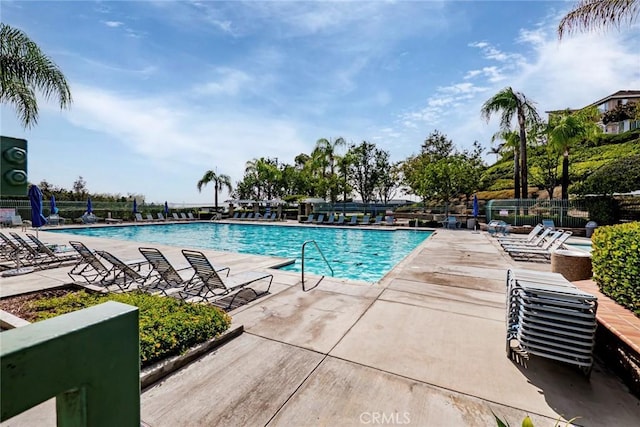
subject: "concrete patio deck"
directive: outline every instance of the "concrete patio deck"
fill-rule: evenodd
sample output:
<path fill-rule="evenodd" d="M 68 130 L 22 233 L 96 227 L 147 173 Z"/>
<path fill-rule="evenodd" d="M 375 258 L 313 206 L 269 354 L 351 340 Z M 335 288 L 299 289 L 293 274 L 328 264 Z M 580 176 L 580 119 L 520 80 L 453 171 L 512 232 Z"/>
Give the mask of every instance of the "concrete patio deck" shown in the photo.
<path fill-rule="evenodd" d="M 457 425 L 495 425 L 492 412 L 516 426 L 528 414 L 537 426 L 554 425 L 558 418 L 581 417 L 574 423 L 587 426 L 636 426 L 640 417 L 640 403 L 607 368 L 596 363 L 589 382 L 576 368 L 533 356 L 525 369 L 507 358 L 505 350 L 505 276 L 509 266 L 550 271 L 549 264 L 514 262 L 500 250 L 486 233 L 474 233 L 468 230 L 438 230 L 377 284 L 370 285 L 326 278 L 314 290 L 302 292 L 298 274 L 276 271 L 271 294 L 232 311 L 234 324 L 244 324 L 244 334 L 142 392 L 142 419 L 150 426 L 319 426 L 404 425 L 426 426 Z M 67 281 L 65 268 L 2 279 L 1 295 Z M 280 263 L 282 259 L 206 251 L 217 263 L 231 265 L 234 271 L 261 268 Z M 54 425 L 53 406 L 49 401 L 1 425 Z M 87 246 L 108 250 L 125 259 L 139 257 L 136 243 L 82 237 Z M 55 243 L 70 240 L 68 235 L 40 232 L 41 239 Z M 180 249 L 151 244 L 161 249 L 177 264 Z"/>

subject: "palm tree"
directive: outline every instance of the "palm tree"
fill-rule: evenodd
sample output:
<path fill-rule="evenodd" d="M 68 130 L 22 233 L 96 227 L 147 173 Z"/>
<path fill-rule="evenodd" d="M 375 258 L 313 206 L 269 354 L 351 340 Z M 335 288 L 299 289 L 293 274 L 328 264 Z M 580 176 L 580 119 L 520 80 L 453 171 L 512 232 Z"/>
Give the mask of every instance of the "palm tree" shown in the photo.
<path fill-rule="evenodd" d="M 71 102 L 71 95 L 69 87 L 61 71 L 54 62 L 43 53 L 40 49 L 25 33 L 6 24 L 0 24 L 0 102 L 10 104 L 15 108 L 24 128 L 29 128 L 37 123 L 38 115 L 38 107 L 36 97 L 36 91 L 40 91 L 48 100 L 54 95 L 58 99 L 61 109 L 69 106 Z"/>
<path fill-rule="evenodd" d="M 513 151 L 514 157 L 514 189 L 515 193 L 514 198 L 517 199 L 521 198 L 520 195 L 520 176 L 519 153 L 519 136 L 517 132 L 513 131 L 505 130 L 498 132 L 492 136 L 491 141 L 501 140 L 505 142 L 499 145 L 499 152 L 508 151 Z"/>
<path fill-rule="evenodd" d="M 334 140 L 330 139 L 322 138 L 317 141 L 315 148 L 312 154 L 312 158 L 316 159 L 317 165 L 321 168 L 323 185 L 327 185 L 329 188 L 330 199 L 332 203 L 336 203 L 337 195 L 339 190 L 337 184 L 335 169 L 338 157 L 336 153 L 336 148 L 347 145 L 345 141 L 342 137 L 339 137 Z"/>
<path fill-rule="evenodd" d="M 511 87 L 506 87 L 484 103 L 481 109 L 481 115 L 488 122 L 492 114 L 501 112 L 501 124 L 500 126 L 503 131 L 508 131 L 514 116 L 516 116 L 518 121 L 520 145 L 519 151 L 520 157 L 520 170 L 522 191 L 521 196 L 527 199 L 528 193 L 527 141 L 526 132 L 526 126 L 540 122 L 540 118 L 533 101 L 527 99 L 525 95 L 519 92 L 514 92 Z"/>
<path fill-rule="evenodd" d="M 625 21 L 631 25 L 637 16 L 640 9 L 640 0 L 581 0 L 561 21 L 558 28 L 558 35 L 561 40 L 565 33 L 570 33 L 576 30 L 587 31 L 593 29 L 615 27 L 619 27 L 621 23 Z"/>
<path fill-rule="evenodd" d="M 232 191 L 231 179 L 228 175 L 222 174 L 218 175 L 217 173 L 212 170 L 208 170 L 198 182 L 197 185 L 198 191 L 201 192 L 202 187 L 210 182 L 214 182 L 215 202 L 215 206 L 216 212 L 218 209 L 218 194 L 223 188 L 227 188 L 228 192 L 231 193 Z"/>
<path fill-rule="evenodd" d="M 562 188 L 562 194 L 561 198 L 564 200 L 568 199 L 569 173 L 569 153 L 572 146 L 586 139 L 590 139 L 602 130 L 597 124 L 599 116 L 597 107 L 591 107 L 575 112 L 567 110 L 558 116 L 552 117 L 549 126 L 548 134 L 550 143 L 555 149 L 555 150 L 563 155 L 562 174 L 561 184 Z"/>

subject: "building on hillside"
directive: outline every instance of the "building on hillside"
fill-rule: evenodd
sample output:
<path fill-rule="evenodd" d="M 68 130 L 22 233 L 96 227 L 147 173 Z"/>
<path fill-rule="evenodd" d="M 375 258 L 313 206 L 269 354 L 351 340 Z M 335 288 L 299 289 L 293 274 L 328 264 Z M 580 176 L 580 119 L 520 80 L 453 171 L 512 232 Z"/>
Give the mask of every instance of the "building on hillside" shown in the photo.
<path fill-rule="evenodd" d="M 604 133 L 609 134 L 617 134 L 628 131 L 633 129 L 640 128 L 640 120 L 638 120 L 637 109 L 640 105 L 640 90 L 622 90 L 596 101 L 588 106 L 596 106 L 602 115 L 602 120 L 601 125 Z M 624 112 L 629 110 L 625 106 L 636 103 L 635 117 L 630 117 Z"/>
<path fill-rule="evenodd" d="M 599 124 L 605 134 L 618 134 L 635 129 L 640 128 L 639 111 L 636 109 L 640 107 L 640 90 L 620 90 L 582 108 L 584 108 L 596 106 L 601 114 L 601 120 Z M 578 111 L 574 109 L 546 111 L 549 117 L 557 114 L 570 113 Z M 631 104 L 635 104 L 636 108 L 630 108 Z"/>

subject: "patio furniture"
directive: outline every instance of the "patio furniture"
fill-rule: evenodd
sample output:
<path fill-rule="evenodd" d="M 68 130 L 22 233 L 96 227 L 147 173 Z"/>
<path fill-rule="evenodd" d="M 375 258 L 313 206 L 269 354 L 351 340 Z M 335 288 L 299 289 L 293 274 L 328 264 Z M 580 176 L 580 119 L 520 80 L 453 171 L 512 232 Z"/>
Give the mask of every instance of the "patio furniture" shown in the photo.
<path fill-rule="evenodd" d="M 138 266 L 138 270 L 132 268 L 132 263 L 126 263 L 107 251 L 98 250 L 96 253 L 112 265 L 110 272 L 113 276 L 110 280 L 101 280 L 99 284 L 105 286 L 116 285 L 120 291 L 124 292 L 130 288 L 134 284 L 142 285 L 146 280 L 146 275 L 140 274 L 140 267 L 143 263 L 137 262 L 134 264 Z"/>
<path fill-rule="evenodd" d="M 178 292 L 178 296 L 183 299 L 197 298 L 209 302 L 214 302 L 228 296 L 233 296 L 227 307 L 231 307 L 239 292 L 244 289 L 250 284 L 265 279 L 269 279 L 268 289 L 261 294 L 267 294 L 273 281 L 273 274 L 254 271 L 250 271 L 237 274 L 223 277 L 218 274 L 219 267 L 214 267 L 206 256 L 201 252 L 184 249 L 181 251 L 194 270 L 194 275 L 189 284 Z M 256 297 L 262 295 L 253 289 L 249 288 L 253 291 Z"/>
<path fill-rule="evenodd" d="M 534 355 L 560 361 L 578 366 L 588 378 L 593 365 L 593 350 L 595 342 L 597 298 L 578 289 L 560 275 L 550 276 L 551 273 L 528 272 L 521 270 L 508 270 L 506 284 L 507 292 L 507 322 L 506 349 L 508 357 L 514 360 L 528 359 L 530 355 Z"/>
<path fill-rule="evenodd" d="M 443 228 L 452 229 L 456 229 L 461 227 L 461 222 L 457 220 L 458 219 L 454 216 L 448 216 L 445 220 L 441 221 Z"/>

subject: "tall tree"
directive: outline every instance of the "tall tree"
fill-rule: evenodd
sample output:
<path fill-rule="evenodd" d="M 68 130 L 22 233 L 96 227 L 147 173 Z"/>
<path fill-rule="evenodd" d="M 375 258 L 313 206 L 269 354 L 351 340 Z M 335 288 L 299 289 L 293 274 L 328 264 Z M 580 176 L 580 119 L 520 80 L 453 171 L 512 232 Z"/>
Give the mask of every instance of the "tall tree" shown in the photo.
<path fill-rule="evenodd" d="M 492 142 L 499 140 L 505 141 L 501 146 L 501 151 L 513 152 L 514 158 L 514 199 L 521 199 L 520 186 L 520 176 L 519 153 L 519 136 L 517 132 L 506 130 L 498 132 L 492 136 Z"/>
<path fill-rule="evenodd" d="M 317 141 L 311 156 L 315 161 L 321 173 L 320 180 L 321 192 L 324 198 L 328 193 L 331 203 L 335 203 L 339 189 L 338 179 L 335 170 L 338 158 L 337 148 L 347 145 L 345 141 L 341 136 L 335 139 L 331 139 L 322 138 Z"/>
<path fill-rule="evenodd" d="M 559 114 L 553 115 L 550 119 L 548 134 L 549 142 L 563 157 L 561 187 L 562 185 L 562 200 L 568 199 L 569 176 L 569 154 L 572 147 L 585 140 L 594 138 L 601 131 L 597 123 L 599 116 L 597 107 L 590 107 L 574 112 L 567 110 Z"/>
<path fill-rule="evenodd" d="M 558 35 L 561 40 L 565 34 L 570 34 L 576 30 L 585 31 L 602 28 L 619 27 L 623 22 L 627 22 L 630 26 L 637 17 L 640 10 L 640 0 L 581 0 L 575 6 L 560 22 L 558 29 Z"/>
<path fill-rule="evenodd" d="M 201 192 L 202 187 L 209 183 L 214 182 L 215 205 L 215 209 L 218 210 L 218 194 L 223 188 L 227 188 L 228 192 L 231 193 L 232 191 L 231 179 L 228 175 L 222 174 L 218 174 L 212 170 L 208 170 L 198 182 L 197 185 L 198 191 Z"/>
<path fill-rule="evenodd" d="M 376 148 L 375 144 L 364 141 L 359 145 L 353 145 L 349 148 L 348 155 L 351 160 L 351 164 L 349 170 L 349 178 L 353 186 L 360 195 L 364 204 L 369 203 L 374 199 L 375 189 L 382 171 L 379 169 L 377 159 L 380 155 L 380 150 Z"/>
<path fill-rule="evenodd" d="M 24 128 L 29 128 L 36 124 L 38 119 L 38 106 L 36 98 L 37 91 L 43 94 L 46 100 L 52 97 L 57 98 L 61 109 L 69 106 L 71 102 L 71 92 L 63 74 L 56 64 L 23 32 L 0 22 L 0 102 L 12 105 L 15 109 Z"/>
<path fill-rule="evenodd" d="M 527 127 L 540 122 L 540 117 L 534 105 L 533 101 L 527 99 L 525 95 L 519 92 L 515 92 L 511 87 L 507 87 L 500 91 L 484 103 L 481 109 L 481 114 L 488 122 L 494 113 L 500 113 L 500 124 L 501 130 L 505 131 L 510 129 L 513 118 L 516 117 L 518 122 L 520 146 L 519 152 L 520 156 L 520 170 L 522 191 L 521 192 L 521 197 L 528 198 L 528 177 L 527 154 L 527 138 L 526 131 Z"/>

